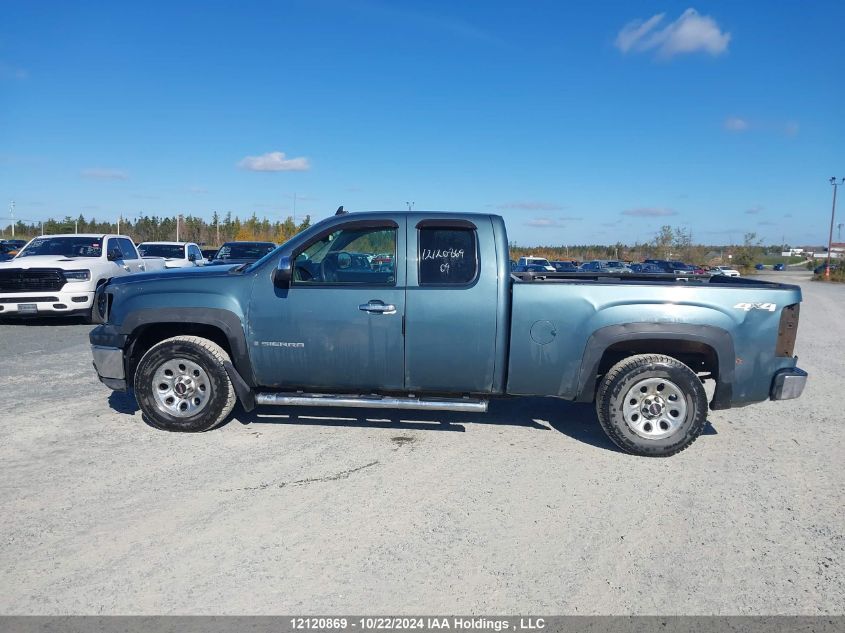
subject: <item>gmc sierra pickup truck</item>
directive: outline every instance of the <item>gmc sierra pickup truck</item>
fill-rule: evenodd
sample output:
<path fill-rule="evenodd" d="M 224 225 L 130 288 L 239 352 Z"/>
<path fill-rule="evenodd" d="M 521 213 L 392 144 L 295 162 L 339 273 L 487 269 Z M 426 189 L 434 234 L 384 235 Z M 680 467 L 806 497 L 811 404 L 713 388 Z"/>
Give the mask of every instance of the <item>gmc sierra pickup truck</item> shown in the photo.
<path fill-rule="evenodd" d="M 542 272 L 543 282 L 526 273 L 521 278 L 511 275 L 505 223 L 496 215 L 374 212 L 335 215 L 309 228 L 254 263 L 228 268 L 208 267 L 116 278 L 98 289 L 95 303 L 101 324 L 90 332 L 94 364 L 101 381 L 114 390 L 132 389 L 149 424 L 170 431 L 206 431 L 224 422 L 238 399 L 246 411 L 258 405 L 300 406 L 305 405 L 484 412 L 491 397 L 549 396 L 595 404 L 599 422 L 612 441 L 628 453 L 665 457 L 685 449 L 703 432 L 708 406 L 703 380 L 716 382 L 710 408 L 721 409 L 800 396 L 807 378 L 793 355 L 802 292 L 795 286 L 726 277 Z"/>

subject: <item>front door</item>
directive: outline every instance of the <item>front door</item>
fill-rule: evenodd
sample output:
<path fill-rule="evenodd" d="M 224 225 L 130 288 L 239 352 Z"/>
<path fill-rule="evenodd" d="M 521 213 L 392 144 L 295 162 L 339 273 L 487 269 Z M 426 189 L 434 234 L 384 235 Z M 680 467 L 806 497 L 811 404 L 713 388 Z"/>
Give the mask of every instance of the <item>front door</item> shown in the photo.
<path fill-rule="evenodd" d="M 293 254 L 294 270 L 290 288 L 284 291 L 274 287 L 271 280 L 260 277 L 256 280 L 250 310 L 250 352 L 257 382 L 262 386 L 305 390 L 359 392 L 402 390 L 404 378 L 403 318 L 405 309 L 405 229 L 403 218 L 401 224 L 391 220 L 364 223 L 353 221 L 333 228 L 330 233 L 317 237 Z"/>

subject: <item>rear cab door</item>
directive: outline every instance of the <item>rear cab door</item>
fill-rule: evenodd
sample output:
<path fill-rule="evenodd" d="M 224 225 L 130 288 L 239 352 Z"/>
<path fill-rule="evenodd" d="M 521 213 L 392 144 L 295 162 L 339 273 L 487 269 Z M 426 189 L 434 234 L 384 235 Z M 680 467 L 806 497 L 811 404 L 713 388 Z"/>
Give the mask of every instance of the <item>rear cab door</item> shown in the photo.
<path fill-rule="evenodd" d="M 509 280 L 506 240 L 503 223 L 500 231 L 502 244 L 498 250 L 491 217 L 480 215 L 459 216 L 415 213 L 408 215 L 407 230 L 408 244 L 405 343 L 405 387 L 408 392 L 456 394 L 483 394 L 500 391 L 502 386 L 505 346 L 500 325 L 506 329 L 506 298 L 501 295 Z"/>

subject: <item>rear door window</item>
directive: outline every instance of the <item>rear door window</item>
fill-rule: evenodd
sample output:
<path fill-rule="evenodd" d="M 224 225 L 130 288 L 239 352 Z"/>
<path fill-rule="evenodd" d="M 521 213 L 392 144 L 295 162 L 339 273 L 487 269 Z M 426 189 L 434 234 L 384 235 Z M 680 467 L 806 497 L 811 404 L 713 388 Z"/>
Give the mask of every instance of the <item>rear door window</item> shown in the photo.
<path fill-rule="evenodd" d="M 427 226 L 419 228 L 419 285 L 467 285 L 474 282 L 478 274 L 478 260 L 476 230 L 465 228 Z"/>

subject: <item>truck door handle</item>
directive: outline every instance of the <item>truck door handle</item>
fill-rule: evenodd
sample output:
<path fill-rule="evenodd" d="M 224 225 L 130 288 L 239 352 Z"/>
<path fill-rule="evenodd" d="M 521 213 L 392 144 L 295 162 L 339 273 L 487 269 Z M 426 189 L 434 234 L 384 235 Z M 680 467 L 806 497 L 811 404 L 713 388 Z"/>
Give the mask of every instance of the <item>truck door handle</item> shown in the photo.
<path fill-rule="evenodd" d="M 372 313 L 389 314 L 396 314 L 396 307 L 392 304 L 385 304 L 379 300 L 370 300 L 369 302 L 358 306 L 359 310 Z"/>

